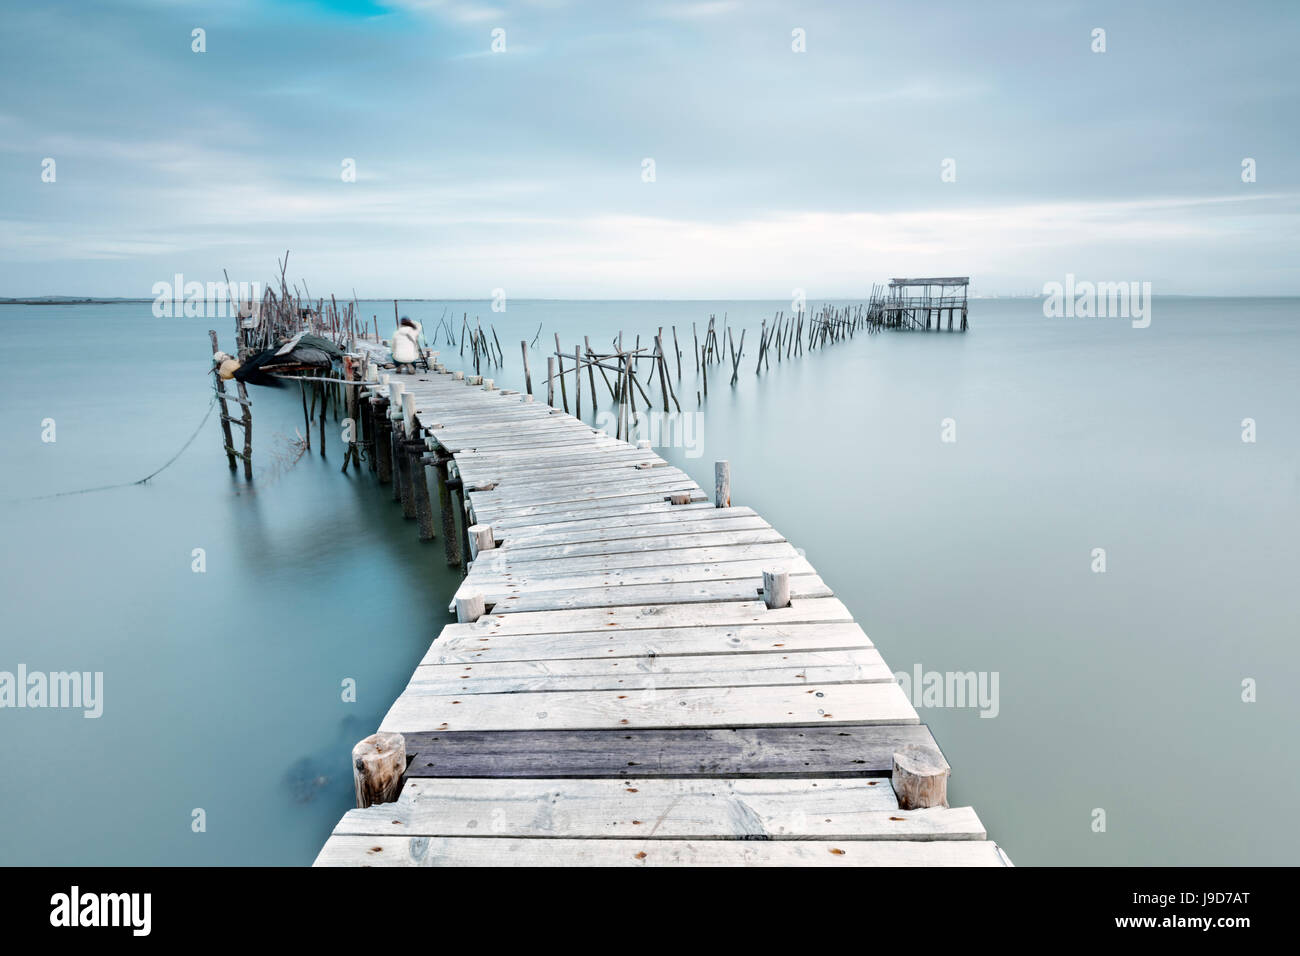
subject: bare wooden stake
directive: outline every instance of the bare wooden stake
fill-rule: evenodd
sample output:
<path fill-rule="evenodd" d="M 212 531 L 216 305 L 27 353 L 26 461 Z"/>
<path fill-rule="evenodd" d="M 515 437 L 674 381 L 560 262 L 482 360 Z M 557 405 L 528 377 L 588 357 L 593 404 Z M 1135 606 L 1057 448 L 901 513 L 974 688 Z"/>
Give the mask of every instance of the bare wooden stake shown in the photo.
<path fill-rule="evenodd" d="M 921 745 L 907 745 L 893 755 L 892 784 L 898 799 L 900 809 L 907 810 L 941 807 L 948 807 L 946 788 L 950 768 L 938 750 L 932 747 Z"/>
<path fill-rule="evenodd" d="M 452 495 L 448 477 L 447 458 L 441 451 L 435 465 L 446 561 L 449 566 L 459 566 L 461 561 L 460 538 L 458 534 Z"/>
<path fill-rule="evenodd" d="M 790 583 L 788 570 L 764 570 L 763 575 L 763 596 L 764 602 L 768 609 L 776 609 L 788 607 L 790 603 Z"/>
<path fill-rule="evenodd" d="M 473 623 L 485 614 L 485 599 L 483 593 L 474 593 L 463 597 L 458 596 L 455 600 L 458 623 Z"/>
<path fill-rule="evenodd" d="M 396 800 L 406 766 L 406 753 L 404 737 L 400 733 L 380 732 L 366 737 L 353 747 L 352 753 L 356 801 L 359 809 Z"/>
<path fill-rule="evenodd" d="M 492 526 L 484 524 L 473 524 L 469 528 L 471 551 L 471 559 L 476 558 L 483 551 L 493 550 L 496 546 Z"/>
<path fill-rule="evenodd" d="M 730 463 L 726 460 L 715 462 L 715 508 L 727 508 L 731 506 L 731 480 Z"/>
<path fill-rule="evenodd" d="M 521 349 L 523 360 L 523 367 L 525 376 L 526 392 L 527 396 L 532 396 L 533 391 L 528 361 L 528 350 L 526 340 L 521 340 Z"/>

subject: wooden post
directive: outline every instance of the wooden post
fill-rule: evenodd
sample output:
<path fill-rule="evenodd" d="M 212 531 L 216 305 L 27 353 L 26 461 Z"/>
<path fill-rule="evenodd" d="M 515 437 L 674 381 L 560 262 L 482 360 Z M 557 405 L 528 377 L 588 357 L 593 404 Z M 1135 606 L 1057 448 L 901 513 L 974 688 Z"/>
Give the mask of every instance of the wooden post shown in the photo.
<path fill-rule="evenodd" d="M 788 570 L 764 570 L 763 575 L 763 598 L 767 609 L 778 609 L 788 607 L 790 603 L 790 583 Z"/>
<path fill-rule="evenodd" d="M 346 445 L 342 471 L 346 473 L 350 460 L 355 462 L 359 471 L 360 463 L 357 439 L 357 433 L 360 427 L 357 399 L 356 398 L 357 389 L 350 385 L 344 388 L 345 402 L 345 416 L 351 423 L 352 440 Z M 352 381 L 354 377 L 353 358 L 350 354 L 343 357 L 343 373 L 346 380 Z"/>
<path fill-rule="evenodd" d="M 937 807 L 948 807 L 946 785 L 951 770 L 938 750 L 932 747 L 921 745 L 907 745 L 893 755 L 892 784 L 898 799 L 900 809 L 907 810 Z"/>
<path fill-rule="evenodd" d="M 406 448 L 406 443 L 399 427 L 395 426 L 393 432 L 393 453 L 396 464 L 396 480 L 394 484 L 395 498 L 400 501 L 404 518 L 411 519 L 416 518 L 412 462 Z"/>
<path fill-rule="evenodd" d="M 368 736 L 355 745 L 352 751 L 356 800 L 359 809 L 396 800 L 406 766 L 406 754 L 404 737 L 400 733 L 382 732 Z"/>
<path fill-rule="evenodd" d="M 391 452 L 391 438 L 392 424 L 389 414 L 389 402 L 382 398 L 372 402 L 372 420 L 374 436 L 374 451 L 377 479 L 380 484 L 389 484 L 393 478 L 393 462 Z"/>
<path fill-rule="evenodd" d="M 584 335 L 584 346 L 588 359 L 589 382 L 592 400 L 593 421 L 597 411 L 597 405 L 596 388 L 594 379 L 596 358 L 590 347 L 589 338 Z M 604 377 L 604 372 L 602 368 L 602 377 Z"/>
<path fill-rule="evenodd" d="M 448 480 L 447 458 L 440 448 L 435 468 L 437 476 L 438 492 L 446 560 L 449 566 L 459 566 L 461 562 L 460 540 L 457 531 L 453 500 Z"/>
<path fill-rule="evenodd" d="M 424 455 L 427 450 L 423 440 L 412 440 L 408 444 L 415 510 L 419 525 L 419 539 L 423 541 L 434 540 L 436 536 L 432 513 L 432 507 L 424 461 Z"/>
<path fill-rule="evenodd" d="M 547 401 L 549 406 L 555 407 L 554 394 L 555 364 L 555 358 L 548 355 L 547 362 Z"/>
<path fill-rule="evenodd" d="M 251 460 L 252 453 L 251 420 L 251 403 L 248 397 L 245 382 L 237 380 L 237 390 L 243 411 L 242 416 L 244 435 L 243 470 L 246 481 L 253 478 Z"/>
<path fill-rule="evenodd" d="M 224 382 L 217 373 L 214 366 L 214 389 L 218 397 L 221 417 L 221 421 L 229 469 L 234 472 L 237 468 L 227 402 L 227 395 Z M 216 330 L 209 330 L 210 340 L 214 357 L 219 351 L 218 340 Z"/>
<path fill-rule="evenodd" d="M 463 597 L 456 597 L 455 602 L 458 623 L 472 623 L 478 620 L 485 612 L 485 599 L 483 593 L 476 593 Z"/>
<path fill-rule="evenodd" d="M 567 414 L 569 411 L 569 405 L 563 365 L 562 350 L 559 337 L 557 331 L 555 338 L 557 370 L 558 374 L 562 401 L 564 410 Z"/>
<path fill-rule="evenodd" d="M 730 461 L 717 461 L 715 465 L 715 508 L 727 508 L 731 506 L 730 469 Z"/>
<path fill-rule="evenodd" d="M 492 526 L 483 524 L 474 524 L 469 527 L 471 558 L 475 560 L 482 551 L 492 550 L 496 547 Z"/>
<path fill-rule="evenodd" d="M 405 433 L 408 438 L 414 438 L 414 418 L 415 414 L 414 399 L 413 393 L 404 391 L 402 395 L 401 408 Z"/>
<path fill-rule="evenodd" d="M 521 348 L 526 388 L 526 394 L 531 396 L 533 392 L 531 378 L 528 361 L 528 352 L 526 340 L 521 340 Z"/>
<path fill-rule="evenodd" d="M 300 391 L 302 399 L 302 408 L 304 416 L 304 430 L 303 439 L 308 450 L 311 446 L 310 414 L 307 404 L 306 393 L 306 382 L 300 380 Z"/>
<path fill-rule="evenodd" d="M 576 346 L 574 355 L 575 359 L 575 417 L 581 422 L 581 352 L 580 347 Z M 593 396 L 593 406 L 594 404 L 594 394 Z"/>
<path fill-rule="evenodd" d="M 320 400 L 320 416 L 319 420 L 320 442 L 320 453 L 321 457 L 325 457 L 326 451 L 326 401 L 327 397 L 326 384 L 322 382 L 317 384 Z"/>

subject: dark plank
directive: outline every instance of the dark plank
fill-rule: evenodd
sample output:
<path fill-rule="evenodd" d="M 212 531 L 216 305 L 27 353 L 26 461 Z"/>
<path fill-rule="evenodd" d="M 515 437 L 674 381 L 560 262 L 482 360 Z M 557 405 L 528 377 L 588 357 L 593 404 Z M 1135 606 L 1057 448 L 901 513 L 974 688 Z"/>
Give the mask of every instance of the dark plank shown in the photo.
<path fill-rule="evenodd" d="M 780 727 L 737 729 L 642 730 L 413 732 L 405 734 L 407 753 L 414 755 L 408 764 L 407 777 L 519 777 L 536 778 L 681 777 L 704 775 L 739 777 L 792 777 L 887 776 L 892 772 L 892 754 L 907 743 L 938 747 L 925 724 L 903 725 L 846 725 L 830 727 Z"/>

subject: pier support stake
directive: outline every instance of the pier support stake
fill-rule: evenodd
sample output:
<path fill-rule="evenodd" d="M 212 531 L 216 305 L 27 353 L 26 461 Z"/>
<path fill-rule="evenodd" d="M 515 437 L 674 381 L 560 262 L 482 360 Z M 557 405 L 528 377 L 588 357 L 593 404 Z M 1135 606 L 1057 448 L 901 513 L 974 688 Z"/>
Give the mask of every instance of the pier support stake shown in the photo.
<path fill-rule="evenodd" d="M 731 504 L 731 473 L 729 461 L 717 461 L 715 465 L 715 507 L 720 508 L 729 508 Z"/>
<path fill-rule="evenodd" d="M 469 528 L 471 551 L 471 558 L 476 559 L 481 552 L 495 549 L 495 541 L 492 526 L 483 524 L 473 524 Z"/>
<path fill-rule="evenodd" d="M 416 518 L 412 462 L 406 449 L 401 427 L 395 423 L 392 435 L 392 452 L 395 464 L 394 499 L 400 501 L 404 518 L 412 519 Z"/>
<path fill-rule="evenodd" d="M 789 571 L 767 570 L 763 572 L 763 598 L 767 609 L 776 609 L 789 607 L 791 593 L 789 575 Z"/>
<path fill-rule="evenodd" d="M 426 449 L 423 439 L 407 442 L 410 466 L 414 505 L 419 527 L 419 539 L 426 541 L 436 538 L 432 510 L 432 506 L 424 460 Z"/>
<path fill-rule="evenodd" d="M 457 530 L 452 493 L 449 484 L 447 463 L 448 459 L 440 447 L 438 459 L 435 466 L 436 470 L 440 511 L 446 560 L 449 566 L 459 566 L 461 562 L 460 540 Z"/>
<path fill-rule="evenodd" d="M 485 614 L 485 596 L 481 593 L 475 593 L 465 596 L 459 596 L 455 599 L 457 618 L 459 623 L 473 623 Z"/>
<path fill-rule="evenodd" d="M 947 808 L 946 784 L 951 770 L 937 748 L 920 745 L 908 745 L 893 755 L 892 783 L 901 809 L 907 810 L 937 807 Z"/>
<path fill-rule="evenodd" d="M 391 483 L 393 476 L 393 463 L 391 451 L 391 439 L 392 423 L 388 413 L 389 403 L 382 399 L 372 403 L 372 418 L 374 449 L 377 479 L 381 485 Z"/>
<path fill-rule="evenodd" d="M 352 753 L 356 799 L 358 808 L 365 808 L 377 804 L 391 802 L 396 798 L 406 766 L 406 753 L 404 737 L 399 733 L 382 732 L 368 736 L 354 746 Z"/>

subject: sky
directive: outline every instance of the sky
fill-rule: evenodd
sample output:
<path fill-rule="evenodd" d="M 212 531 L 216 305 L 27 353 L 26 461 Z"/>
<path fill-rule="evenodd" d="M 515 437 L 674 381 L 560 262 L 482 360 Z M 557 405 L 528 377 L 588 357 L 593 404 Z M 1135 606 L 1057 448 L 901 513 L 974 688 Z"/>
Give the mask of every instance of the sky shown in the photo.
<path fill-rule="evenodd" d="M 1157 2 L 602 2 L 455 0 L 45 0 L 37 5 L 3 0 L 0 63 L 0 296 L 71 295 L 151 297 L 154 283 L 171 279 L 268 281 L 288 248 L 290 277 L 314 291 L 374 297 L 489 298 L 496 288 L 522 298 L 706 298 L 867 297 L 871 284 L 898 275 L 970 275 L 976 294 L 1032 294 L 1069 273 L 1086 280 L 1151 282 L 1154 294 L 1300 294 L 1300 68 L 1300 3 Z M 1243 182 L 1243 161 L 1254 160 L 1255 182 Z M 194 52 L 193 30 L 203 29 L 205 52 Z"/>

